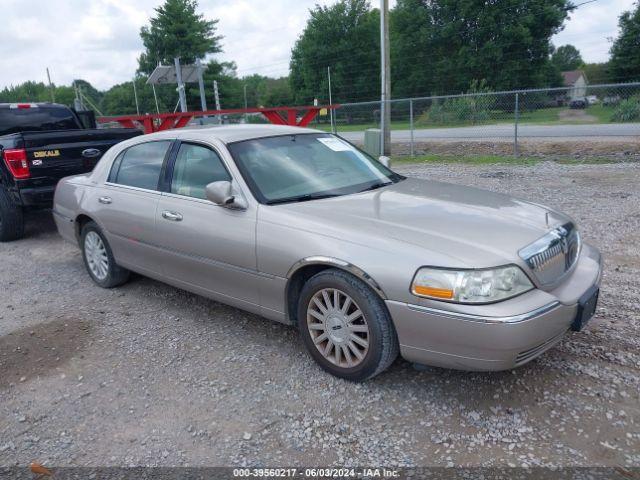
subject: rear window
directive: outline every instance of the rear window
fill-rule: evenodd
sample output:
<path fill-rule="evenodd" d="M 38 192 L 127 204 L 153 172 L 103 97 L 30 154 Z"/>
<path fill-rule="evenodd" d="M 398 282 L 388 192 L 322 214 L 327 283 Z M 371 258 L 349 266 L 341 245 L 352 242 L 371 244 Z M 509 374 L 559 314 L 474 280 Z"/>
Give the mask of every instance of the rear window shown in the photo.
<path fill-rule="evenodd" d="M 0 108 L 0 135 L 28 131 L 63 130 L 77 129 L 82 128 L 71 110 L 66 108 L 50 106 L 40 106 L 28 108 Z"/>
<path fill-rule="evenodd" d="M 109 181 L 113 183 L 150 190 L 157 190 L 164 159 L 172 141 L 153 141 L 136 145 L 129 148 L 119 155 L 114 162 L 109 177 Z"/>

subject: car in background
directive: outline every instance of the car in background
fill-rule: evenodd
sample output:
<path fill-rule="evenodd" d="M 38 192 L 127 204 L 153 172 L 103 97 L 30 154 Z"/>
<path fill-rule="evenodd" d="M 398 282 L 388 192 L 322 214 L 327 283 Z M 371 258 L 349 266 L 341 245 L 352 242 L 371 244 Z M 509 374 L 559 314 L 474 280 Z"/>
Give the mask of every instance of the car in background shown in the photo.
<path fill-rule="evenodd" d="M 140 130 L 132 128 L 102 129 L 95 128 L 95 122 L 86 126 L 76 111 L 63 105 L 51 103 L 0 103 L 0 241 L 16 240 L 24 235 L 24 211 L 35 209 L 51 208 L 55 186 L 61 178 L 70 175 L 90 172 L 101 157 L 109 148 L 119 142 L 143 134 Z"/>
<path fill-rule="evenodd" d="M 586 102 L 587 100 L 588 105 L 594 105 L 599 103 L 599 100 L 597 96 L 595 95 L 590 95 L 586 97 Z"/>
<path fill-rule="evenodd" d="M 311 129 L 269 125 L 240 125 L 214 128 L 170 130 L 128 140 L 110 149 L 91 174 L 63 178 L 55 192 L 54 217 L 61 236 L 79 245 L 88 274 L 96 284 L 107 289 L 126 283 L 130 270 L 276 321 L 296 325 L 309 354 L 329 373 L 353 381 L 367 380 L 386 369 L 399 354 L 411 362 L 468 370 L 502 370 L 524 365 L 558 343 L 569 330 L 580 330 L 595 313 L 602 270 L 599 252 L 582 240 L 574 220 L 555 210 L 497 193 L 451 184 L 404 177 L 337 136 Z"/>
<path fill-rule="evenodd" d="M 576 98 L 572 99 L 569 103 L 569 107 L 572 109 L 585 109 L 589 105 L 588 100 L 584 97 L 579 97 L 581 98 Z"/>

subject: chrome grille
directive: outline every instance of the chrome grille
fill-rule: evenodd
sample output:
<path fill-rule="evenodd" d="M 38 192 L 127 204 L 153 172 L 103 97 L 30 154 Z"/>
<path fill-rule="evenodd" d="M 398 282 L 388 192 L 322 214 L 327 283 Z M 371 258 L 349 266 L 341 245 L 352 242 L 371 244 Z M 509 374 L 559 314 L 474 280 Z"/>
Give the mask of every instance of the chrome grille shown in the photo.
<path fill-rule="evenodd" d="M 552 230 L 528 246 L 519 251 L 519 255 L 529 266 L 541 284 L 546 285 L 551 284 L 557 281 L 572 268 L 578 257 L 580 249 L 580 238 L 576 227 L 571 223 L 567 223 Z"/>

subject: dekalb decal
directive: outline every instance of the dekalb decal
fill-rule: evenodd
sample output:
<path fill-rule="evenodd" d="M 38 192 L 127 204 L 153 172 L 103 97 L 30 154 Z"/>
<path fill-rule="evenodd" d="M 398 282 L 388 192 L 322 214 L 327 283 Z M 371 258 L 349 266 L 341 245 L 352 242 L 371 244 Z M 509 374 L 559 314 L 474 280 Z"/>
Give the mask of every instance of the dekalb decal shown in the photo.
<path fill-rule="evenodd" d="M 38 151 L 34 152 L 34 158 L 41 158 L 56 157 L 60 156 L 60 153 L 58 149 L 54 150 Z"/>

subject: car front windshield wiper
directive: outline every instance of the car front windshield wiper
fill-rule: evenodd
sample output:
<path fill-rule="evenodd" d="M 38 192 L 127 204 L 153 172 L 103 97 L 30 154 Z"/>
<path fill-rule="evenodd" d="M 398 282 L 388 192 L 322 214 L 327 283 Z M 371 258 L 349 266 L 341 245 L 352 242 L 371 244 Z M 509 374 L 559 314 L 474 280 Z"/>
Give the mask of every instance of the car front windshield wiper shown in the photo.
<path fill-rule="evenodd" d="M 271 200 L 267 201 L 266 204 L 271 205 L 286 203 L 301 202 L 329 198 L 340 196 L 340 194 L 321 194 L 318 193 L 314 194 L 306 194 L 298 196 L 284 198 Z"/>
<path fill-rule="evenodd" d="M 377 183 L 363 189 L 357 192 L 358 193 L 374 190 L 393 184 L 393 182 L 380 182 L 382 183 Z"/>

